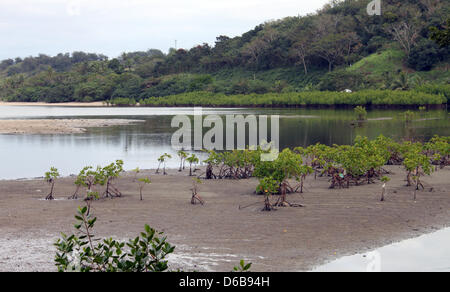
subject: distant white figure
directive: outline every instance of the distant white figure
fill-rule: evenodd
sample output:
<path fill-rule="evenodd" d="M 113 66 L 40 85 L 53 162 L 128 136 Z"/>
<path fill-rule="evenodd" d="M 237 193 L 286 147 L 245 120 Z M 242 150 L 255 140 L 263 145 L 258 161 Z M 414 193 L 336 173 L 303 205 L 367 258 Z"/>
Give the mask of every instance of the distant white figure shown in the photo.
<path fill-rule="evenodd" d="M 372 16 L 377 15 L 381 15 L 381 0 L 375 0 L 371 2 L 370 2 L 367 7 L 367 11 L 368 15 Z"/>

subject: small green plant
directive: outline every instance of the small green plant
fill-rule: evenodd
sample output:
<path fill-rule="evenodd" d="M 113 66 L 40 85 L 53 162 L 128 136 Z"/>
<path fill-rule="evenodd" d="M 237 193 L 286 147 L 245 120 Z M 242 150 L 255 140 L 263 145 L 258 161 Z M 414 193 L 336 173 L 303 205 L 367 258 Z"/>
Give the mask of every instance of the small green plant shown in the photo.
<path fill-rule="evenodd" d="M 367 113 L 366 108 L 361 106 L 357 106 L 354 110 L 357 115 L 359 121 L 365 121 L 367 118 Z"/>
<path fill-rule="evenodd" d="M 403 117 L 406 123 L 411 123 L 414 118 L 416 114 L 413 112 L 411 111 L 407 111 L 403 113 Z"/>
<path fill-rule="evenodd" d="M 272 205 L 270 200 L 272 196 L 273 195 L 278 193 L 280 188 L 280 182 L 276 180 L 272 177 L 265 177 L 260 180 L 259 186 L 258 184 L 257 188 L 255 192 L 264 194 L 265 197 L 264 202 L 264 207 L 262 211 L 270 211 L 274 210 L 274 206 Z"/>
<path fill-rule="evenodd" d="M 78 175 L 74 183 L 77 187 L 75 193 L 70 197 L 67 199 L 74 199 L 72 200 L 78 199 L 78 193 L 81 187 L 86 187 L 87 189 L 86 194 L 86 198 L 84 199 L 89 199 L 89 194 L 93 192 L 93 187 L 96 185 L 101 184 L 104 180 L 103 172 L 101 167 L 97 167 L 95 171 L 92 166 L 88 166 L 84 168 L 83 168 Z"/>
<path fill-rule="evenodd" d="M 198 164 L 199 162 L 199 158 L 194 154 L 191 155 L 191 156 L 186 159 L 190 166 L 190 171 L 189 176 L 193 176 L 193 171 L 192 166 Z M 194 171 L 195 173 L 195 170 Z"/>
<path fill-rule="evenodd" d="M 134 182 L 137 180 L 137 176 L 139 175 L 141 171 L 139 167 L 138 167 L 135 169 L 131 171 L 134 173 L 133 183 Z"/>
<path fill-rule="evenodd" d="M 159 174 L 160 172 L 160 168 L 163 163 L 163 175 L 167 175 L 166 170 L 166 162 L 167 160 L 172 158 L 172 156 L 166 153 L 165 154 L 159 157 L 158 160 L 159 164 L 157 170 L 156 169 L 156 174 Z"/>
<path fill-rule="evenodd" d="M 60 177 L 60 175 L 57 168 L 51 167 L 50 171 L 45 173 L 45 179 L 48 184 L 51 185 L 51 189 L 50 192 L 45 199 L 46 200 L 54 200 L 54 187 L 56 179 Z"/>
<path fill-rule="evenodd" d="M 180 159 L 180 165 L 179 172 L 180 172 L 185 169 L 185 162 L 188 157 L 188 153 L 184 152 L 186 151 L 181 150 L 177 152 L 177 154 Z"/>
<path fill-rule="evenodd" d="M 236 272 L 249 272 L 251 268 L 252 264 L 253 263 L 250 263 L 246 264 L 244 260 L 241 260 L 239 266 L 234 267 L 233 271 Z"/>
<path fill-rule="evenodd" d="M 151 180 L 147 177 L 148 178 L 142 178 L 137 181 L 139 181 L 140 197 L 141 202 L 143 199 L 143 190 L 145 186 L 151 184 Z"/>
<path fill-rule="evenodd" d="M 196 205 L 197 203 L 197 202 L 204 206 L 205 202 L 198 194 L 198 187 L 201 183 L 202 184 L 201 180 L 197 178 L 193 178 L 192 180 L 193 182 L 193 186 L 191 190 L 192 191 L 191 204 Z"/>
<path fill-rule="evenodd" d="M 430 175 L 434 170 L 429 157 L 425 153 L 426 147 L 420 143 L 411 143 L 407 142 L 404 146 L 404 158 L 403 164 L 407 172 L 407 186 L 411 186 L 414 181 L 415 186 L 414 197 L 415 202 L 417 198 L 417 192 L 421 186 L 424 189 L 423 183 L 421 181 L 421 176 L 427 174 L 425 175 Z"/>
<path fill-rule="evenodd" d="M 160 233 L 145 224 L 145 231 L 137 237 L 126 242 L 116 241 L 111 238 L 107 239 L 94 238 L 93 229 L 97 219 L 88 214 L 88 207 L 79 207 L 74 218 L 78 221 L 75 225 L 78 235 L 69 235 L 61 234 L 61 238 L 56 241 L 55 245 L 57 250 L 55 258 L 55 263 L 59 272 L 163 272 L 168 270 L 168 262 L 166 259 L 168 255 L 174 252 L 175 247 L 168 243 L 166 237 L 162 237 L 164 233 Z"/>
<path fill-rule="evenodd" d="M 122 193 L 119 191 L 117 187 L 113 185 L 113 181 L 118 178 L 123 171 L 123 167 L 124 163 L 122 160 L 116 160 L 116 162 L 109 165 L 101 169 L 100 177 L 104 178 L 100 180 L 100 184 L 103 185 L 107 184 L 106 185 L 106 189 L 103 195 L 103 197 L 108 198 L 121 197 Z"/>

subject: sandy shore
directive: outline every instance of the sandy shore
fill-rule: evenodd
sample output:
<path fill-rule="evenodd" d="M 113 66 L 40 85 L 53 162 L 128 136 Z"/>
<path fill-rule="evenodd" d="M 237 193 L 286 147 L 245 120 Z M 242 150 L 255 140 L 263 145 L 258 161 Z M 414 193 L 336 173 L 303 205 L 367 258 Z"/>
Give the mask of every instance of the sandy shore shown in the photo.
<path fill-rule="evenodd" d="M 107 105 L 103 102 L 99 102 L 83 103 L 79 102 L 59 103 L 55 103 L 33 102 L 8 102 L 0 101 L 0 106 L 36 106 L 57 107 L 102 107 Z"/>
<path fill-rule="evenodd" d="M 138 188 L 131 174 L 124 175 L 118 182 L 118 186 L 125 193 L 123 198 L 94 202 L 93 213 L 97 216 L 96 235 L 122 239 L 136 236 L 146 223 L 159 230 L 165 232 L 170 242 L 178 246 L 171 261 L 186 270 L 229 271 L 241 258 L 253 262 L 253 271 L 305 271 L 331 260 L 344 256 L 367 251 L 396 241 L 421 235 L 449 226 L 450 220 L 449 169 L 444 169 L 424 179 L 426 190 L 418 192 L 418 202 L 413 202 L 413 189 L 404 186 L 404 171 L 399 167 L 389 167 L 394 173 L 388 189 L 387 202 L 379 202 L 381 184 L 366 185 L 340 190 L 329 190 L 328 178 L 308 178 L 306 185 L 307 191 L 304 195 L 291 195 L 288 200 L 304 204 L 305 208 L 282 208 L 273 212 L 261 212 L 263 198 L 252 194 L 258 182 L 254 179 L 235 181 L 228 180 L 206 181 L 201 185 L 199 194 L 206 200 L 206 206 L 194 206 L 190 204 L 191 178 L 174 170 L 167 176 L 155 175 L 153 171 L 146 171 L 142 176 L 150 175 L 153 182 L 144 192 L 144 201 L 139 201 Z M 63 178 L 56 183 L 56 197 L 62 199 L 51 202 L 42 201 L 50 188 L 42 180 L 0 181 L 0 271 L 53 271 L 54 242 L 61 232 L 72 233 L 73 215 L 77 206 L 82 205 L 83 201 L 70 201 L 63 199 L 74 193 L 73 178 Z M 240 211 L 239 206 L 251 205 L 255 204 Z"/>
<path fill-rule="evenodd" d="M 121 125 L 126 125 L 141 122 L 143 121 L 138 120 L 113 119 L 30 119 L 26 120 L 0 120 L 0 134 L 66 134 L 81 133 L 85 132 L 87 128 L 98 127 L 107 127 Z"/>

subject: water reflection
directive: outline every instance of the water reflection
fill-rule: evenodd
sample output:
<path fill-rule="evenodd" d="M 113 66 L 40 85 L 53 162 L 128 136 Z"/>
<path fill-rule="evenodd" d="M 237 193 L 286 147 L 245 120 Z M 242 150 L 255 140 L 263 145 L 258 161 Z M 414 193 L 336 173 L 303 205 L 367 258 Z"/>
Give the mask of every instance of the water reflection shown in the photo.
<path fill-rule="evenodd" d="M 68 135 L 0 135 L 0 158 L 4 165 L 0 169 L 0 179 L 31 177 L 42 176 L 45 171 L 52 166 L 58 167 L 64 175 L 74 174 L 87 165 L 104 165 L 116 159 L 124 159 L 126 169 L 140 168 L 155 168 L 157 164 L 157 157 L 166 152 L 177 156 L 170 146 L 171 136 L 176 129 L 170 127 L 173 115 L 178 114 L 193 115 L 193 108 L 71 108 L 49 107 L 0 107 L 0 119 L 67 118 L 111 118 L 144 120 L 145 122 L 134 125 L 128 125 L 90 129 L 87 133 Z M 409 124 L 399 118 L 401 111 L 369 111 L 369 120 L 361 126 L 353 125 L 354 115 L 352 110 L 277 109 L 203 109 L 204 115 L 213 114 L 222 115 L 231 114 L 280 115 L 280 147 L 307 146 L 318 142 L 330 145 L 351 143 L 357 135 L 364 135 L 373 138 L 381 134 L 398 139 L 405 138 L 428 139 L 435 134 L 450 135 L 447 110 L 423 113 L 421 117 Z M 178 162 L 176 157 L 168 162 L 168 167 L 178 167 Z"/>
<path fill-rule="evenodd" d="M 338 260 L 325 265 L 314 270 L 316 272 L 357 272 L 374 271 L 391 272 L 450 272 L 450 239 L 450 228 L 448 228 L 434 233 L 387 246 L 377 250 L 368 254 L 361 254 L 342 258 Z"/>

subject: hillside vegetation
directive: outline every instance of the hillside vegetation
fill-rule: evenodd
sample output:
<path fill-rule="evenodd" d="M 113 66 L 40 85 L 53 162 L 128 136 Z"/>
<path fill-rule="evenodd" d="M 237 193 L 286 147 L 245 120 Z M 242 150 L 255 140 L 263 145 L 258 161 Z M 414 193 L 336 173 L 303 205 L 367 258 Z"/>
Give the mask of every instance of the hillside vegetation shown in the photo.
<path fill-rule="evenodd" d="M 42 54 L 36 57 L 8 59 L 0 62 L 0 98 L 9 101 L 83 102 L 108 100 L 124 98 L 136 101 L 192 92 L 205 92 L 228 95 L 282 93 L 317 91 L 370 90 L 409 90 L 426 86 L 433 86 L 432 94 L 445 94 L 445 85 L 450 83 L 448 35 L 447 19 L 450 14 L 450 0 L 383 0 L 382 16 L 368 16 L 366 10 L 368 0 L 347 0 L 343 1 L 332 1 L 315 14 L 301 17 L 290 17 L 261 24 L 238 37 L 218 36 L 214 46 L 204 44 L 188 49 L 171 49 L 167 54 L 155 49 L 142 52 L 124 53 L 113 60 L 103 55 L 80 52 L 62 54 L 52 57 Z"/>

